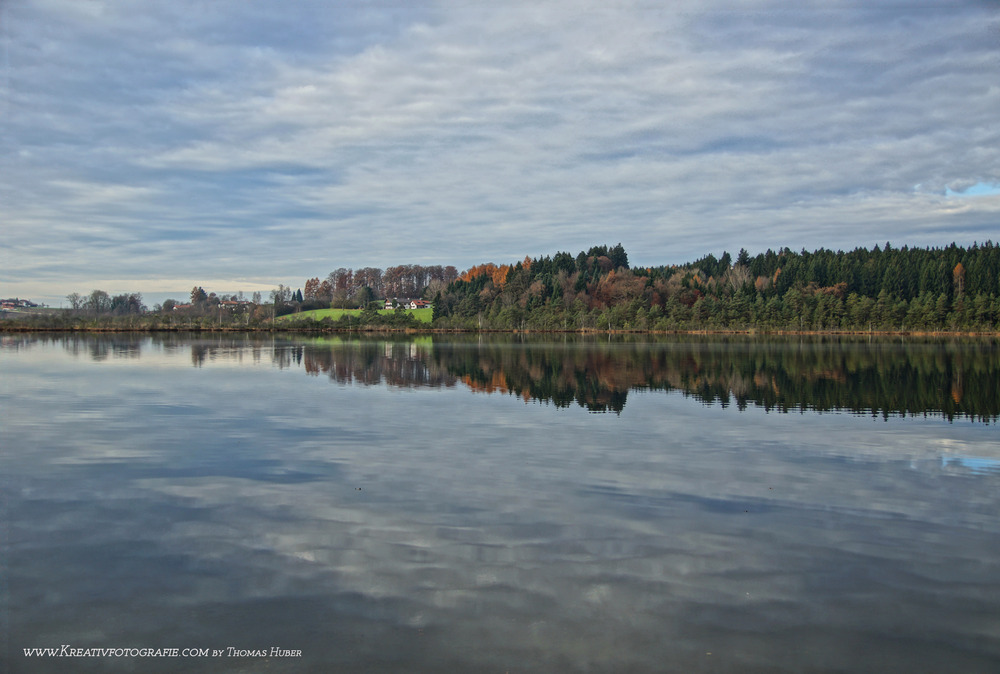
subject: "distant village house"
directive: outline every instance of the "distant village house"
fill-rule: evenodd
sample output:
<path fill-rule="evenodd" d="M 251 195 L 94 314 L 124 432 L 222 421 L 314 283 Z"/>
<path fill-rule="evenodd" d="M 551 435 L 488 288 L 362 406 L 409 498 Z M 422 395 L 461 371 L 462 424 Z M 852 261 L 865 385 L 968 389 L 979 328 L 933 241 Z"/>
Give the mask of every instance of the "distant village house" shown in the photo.
<path fill-rule="evenodd" d="M 432 308 L 432 303 L 425 300 L 416 299 L 412 300 L 406 299 L 401 300 L 397 298 L 392 299 L 386 298 L 384 306 L 384 310 L 394 310 L 397 306 L 413 310 L 418 309 Z"/>
<path fill-rule="evenodd" d="M 22 309 L 39 307 L 39 305 L 31 301 L 18 298 L 8 298 L 0 300 L 0 309 L 8 311 L 16 311 Z"/>

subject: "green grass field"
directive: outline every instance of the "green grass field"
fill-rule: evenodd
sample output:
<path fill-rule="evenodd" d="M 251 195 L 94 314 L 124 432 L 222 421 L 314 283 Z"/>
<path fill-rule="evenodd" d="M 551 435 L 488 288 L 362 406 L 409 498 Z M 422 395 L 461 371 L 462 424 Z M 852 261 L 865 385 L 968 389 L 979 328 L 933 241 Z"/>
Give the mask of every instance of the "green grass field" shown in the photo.
<path fill-rule="evenodd" d="M 361 314 L 361 309 L 320 309 L 281 316 L 277 319 L 279 322 L 290 320 L 312 319 L 318 321 L 328 318 L 334 321 L 339 320 L 342 315 L 357 316 Z M 432 319 L 433 309 L 425 309 L 407 310 L 407 313 L 411 314 L 421 322 L 429 324 Z M 379 310 L 379 314 L 389 314 L 393 311 Z"/>

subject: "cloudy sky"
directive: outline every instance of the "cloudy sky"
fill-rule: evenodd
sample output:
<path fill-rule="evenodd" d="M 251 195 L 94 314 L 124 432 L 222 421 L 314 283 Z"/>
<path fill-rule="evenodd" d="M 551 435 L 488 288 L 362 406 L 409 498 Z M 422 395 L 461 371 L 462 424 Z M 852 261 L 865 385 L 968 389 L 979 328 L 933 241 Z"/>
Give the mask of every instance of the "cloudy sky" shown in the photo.
<path fill-rule="evenodd" d="M 0 294 L 56 304 L 68 293 L 142 291 L 148 300 L 187 294 L 194 283 L 219 292 L 268 290 L 280 283 L 297 287 L 338 267 L 499 262 L 622 242 L 635 265 L 682 263 L 713 251 L 871 247 L 889 240 L 895 245 L 933 246 L 1000 239 L 1000 4 L 993 2 L 629 2 L 404 2 L 236 0 L 0 0 L 0 215 L 3 237 Z"/>

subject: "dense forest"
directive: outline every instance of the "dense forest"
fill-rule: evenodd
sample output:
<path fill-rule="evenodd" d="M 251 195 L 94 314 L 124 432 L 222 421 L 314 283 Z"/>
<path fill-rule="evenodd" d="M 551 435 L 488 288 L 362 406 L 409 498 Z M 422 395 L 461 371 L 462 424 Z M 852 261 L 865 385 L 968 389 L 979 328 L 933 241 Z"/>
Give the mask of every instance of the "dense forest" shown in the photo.
<path fill-rule="evenodd" d="M 787 248 L 751 256 L 742 249 L 734 261 L 728 252 L 717 258 L 711 254 L 687 265 L 631 268 L 623 246 L 596 246 L 575 256 L 559 253 L 498 267 L 489 263 L 472 268 L 433 296 L 436 327 L 541 330 L 683 330 L 910 331 L 941 330 L 996 331 L 1000 314 L 1000 247 L 989 242 L 966 248 L 953 245 L 943 248 L 893 248 L 890 244 L 847 252 L 826 250 L 793 252 Z"/>

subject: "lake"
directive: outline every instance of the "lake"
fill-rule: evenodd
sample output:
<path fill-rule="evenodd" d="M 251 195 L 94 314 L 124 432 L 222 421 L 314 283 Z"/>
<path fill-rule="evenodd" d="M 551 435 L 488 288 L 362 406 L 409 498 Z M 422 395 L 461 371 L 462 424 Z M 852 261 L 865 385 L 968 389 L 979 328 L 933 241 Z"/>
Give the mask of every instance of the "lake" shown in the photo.
<path fill-rule="evenodd" d="M 423 336 L 386 339 L 227 335 L 2 335 L 0 339 L 3 661 L 5 672 L 998 672 L 1000 668 L 1000 347 L 997 341 L 844 338 Z"/>

